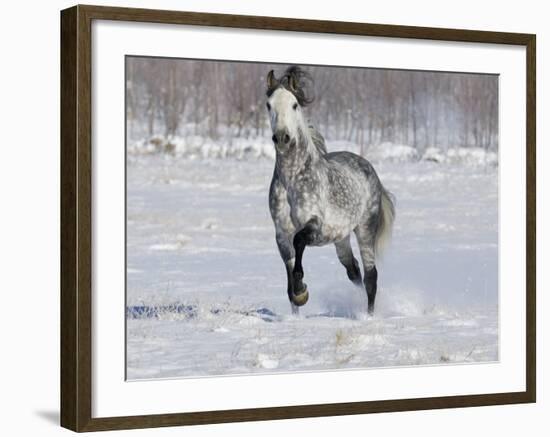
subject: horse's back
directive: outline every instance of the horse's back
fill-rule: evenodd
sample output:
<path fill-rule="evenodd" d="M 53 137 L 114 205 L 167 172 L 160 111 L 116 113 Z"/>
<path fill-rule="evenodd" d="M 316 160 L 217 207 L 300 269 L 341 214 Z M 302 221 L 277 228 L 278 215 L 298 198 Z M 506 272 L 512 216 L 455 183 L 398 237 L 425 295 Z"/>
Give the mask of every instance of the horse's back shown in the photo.
<path fill-rule="evenodd" d="M 374 178 L 377 182 L 378 178 L 375 169 L 369 161 L 357 154 L 346 151 L 338 151 L 336 152 L 331 152 L 326 154 L 325 157 L 328 163 L 333 163 L 348 169 L 354 172 L 358 172 L 370 179 Z"/>

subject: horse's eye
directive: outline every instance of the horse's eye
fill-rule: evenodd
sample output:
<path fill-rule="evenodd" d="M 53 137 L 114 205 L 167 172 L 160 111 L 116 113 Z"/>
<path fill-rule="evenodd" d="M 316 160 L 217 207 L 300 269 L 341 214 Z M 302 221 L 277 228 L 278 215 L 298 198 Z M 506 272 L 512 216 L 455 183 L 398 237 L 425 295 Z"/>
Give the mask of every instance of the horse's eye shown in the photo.
<path fill-rule="evenodd" d="M 267 102 L 266 105 L 268 111 L 272 110 L 271 109 L 271 104 L 270 106 L 269 102 Z"/>
<path fill-rule="evenodd" d="M 296 110 L 298 106 L 298 104 L 296 103 L 293 104 L 293 109 Z"/>

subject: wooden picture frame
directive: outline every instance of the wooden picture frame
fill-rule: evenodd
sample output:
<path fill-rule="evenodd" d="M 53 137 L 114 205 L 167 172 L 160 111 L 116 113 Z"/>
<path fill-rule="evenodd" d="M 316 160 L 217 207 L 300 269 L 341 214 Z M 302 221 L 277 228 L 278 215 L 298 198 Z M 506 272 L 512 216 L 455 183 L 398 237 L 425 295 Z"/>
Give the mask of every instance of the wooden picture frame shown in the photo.
<path fill-rule="evenodd" d="M 535 72 L 536 42 L 535 35 L 527 34 L 341 22 L 265 17 L 87 6 L 75 6 L 61 12 L 61 426 L 78 432 L 152 427 L 344 415 L 536 402 L 536 299 L 535 274 L 536 254 L 535 237 L 536 219 L 535 120 L 536 106 L 535 97 L 536 83 Z M 92 92 L 91 85 L 92 41 L 91 28 L 93 20 L 105 20 L 303 32 L 498 44 L 526 47 L 526 188 L 526 357 L 525 391 L 517 392 L 407 399 L 258 408 L 119 417 L 92 417 L 92 182 Z"/>

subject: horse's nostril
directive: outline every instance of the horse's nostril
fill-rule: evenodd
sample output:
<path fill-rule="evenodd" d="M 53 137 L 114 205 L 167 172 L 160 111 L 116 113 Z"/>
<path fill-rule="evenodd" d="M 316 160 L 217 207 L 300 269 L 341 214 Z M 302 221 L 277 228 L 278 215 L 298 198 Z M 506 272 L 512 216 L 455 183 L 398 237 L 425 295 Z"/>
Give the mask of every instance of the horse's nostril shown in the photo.
<path fill-rule="evenodd" d="M 277 143 L 277 136 L 274 134 L 272 137 L 272 141 L 275 143 Z"/>
<path fill-rule="evenodd" d="M 290 139 L 289 135 L 287 134 L 285 134 L 283 139 L 285 144 L 289 143 Z"/>

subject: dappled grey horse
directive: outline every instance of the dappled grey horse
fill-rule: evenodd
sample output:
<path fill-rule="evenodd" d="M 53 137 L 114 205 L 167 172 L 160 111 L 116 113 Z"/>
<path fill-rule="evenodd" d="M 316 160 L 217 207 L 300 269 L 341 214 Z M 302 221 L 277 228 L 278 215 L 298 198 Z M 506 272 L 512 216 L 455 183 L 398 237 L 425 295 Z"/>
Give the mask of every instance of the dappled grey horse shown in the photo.
<path fill-rule="evenodd" d="M 288 284 L 287 292 L 294 313 L 308 301 L 309 293 L 303 279 L 302 257 L 306 246 L 319 246 L 334 243 L 339 261 L 346 267 L 348 278 L 359 286 L 362 282 L 361 271 L 350 246 L 350 233 L 355 233 L 360 251 L 364 273 L 364 284 L 368 299 L 368 312 L 373 313 L 377 286 L 377 273 L 375 257 L 390 234 L 394 218 L 394 207 L 391 194 L 383 187 L 372 165 L 362 157 L 349 152 L 327 152 L 324 139 L 320 133 L 306 123 L 301 109 L 314 101 L 308 88 L 313 84 L 311 76 L 297 66 L 287 68 L 283 76 L 277 79 L 272 70 L 267 77 L 267 104 L 276 152 L 276 163 L 269 194 L 269 207 L 276 231 L 276 242 L 286 267 Z"/>

